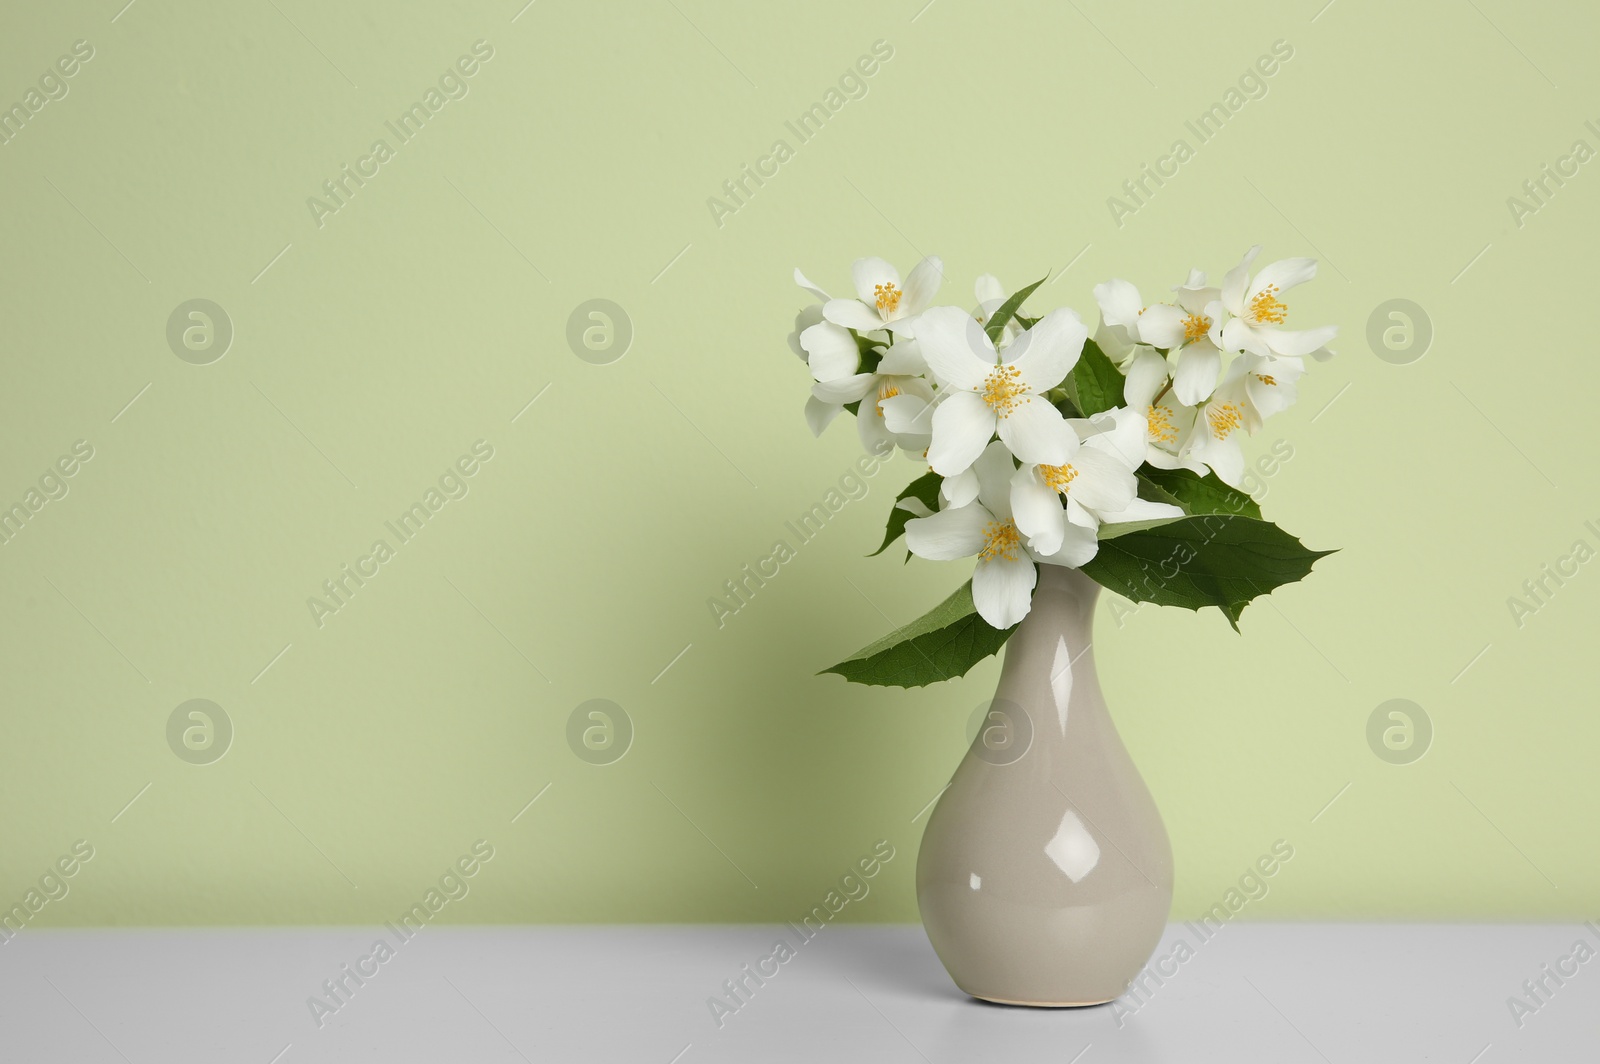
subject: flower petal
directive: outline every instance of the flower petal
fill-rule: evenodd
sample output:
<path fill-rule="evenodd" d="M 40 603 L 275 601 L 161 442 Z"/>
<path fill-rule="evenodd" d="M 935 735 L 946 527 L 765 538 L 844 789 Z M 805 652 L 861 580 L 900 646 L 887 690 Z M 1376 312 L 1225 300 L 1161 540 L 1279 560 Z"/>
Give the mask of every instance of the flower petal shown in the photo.
<path fill-rule="evenodd" d="M 924 358 L 935 377 L 946 387 L 968 391 L 980 388 L 998 363 L 998 358 L 982 327 L 967 313 L 955 307 L 937 307 L 924 312 L 918 319 L 918 341 Z"/>
<path fill-rule="evenodd" d="M 1161 349 L 1172 349 L 1182 345 L 1185 337 L 1185 310 L 1170 304 L 1154 304 L 1146 309 L 1138 324 L 1138 336 L 1145 343 Z"/>
<path fill-rule="evenodd" d="M 794 330 L 789 334 L 788 341 L 792 351 L 803 361 L 808 361 L 808 355 L 800 345 L 800 334 L 813 325 L 819 324 L 823 321 L 822 308 L 821 304 L 812 304 L 803 309 L 796 315 Z"/>
<path fill-rule="evenodd" d="M 1071 431 L 1061 413 L 1040 395 L 1016 404 L 1007 417 L 997 419 L 996 432 L 1010 451 L 1025 463 L 1059 465 L 1068 460 L 1075 437 L 1068 441 Z M 984 401 L 974 396 L 981 405 Z"/>
<path fill-rule="evenodd" d="M 1131 407 L 1142 411 L 1152 403 L 1155 396 L 1167 382 L 1170 365 L 1165 358 L 1147 347 L 1136 353 L 1129 365 L 1124 388 L 1125 402 Z"/>
<path fill-rule="evenodd" d="M 1097 328 L 1094 337 L 1094 341 L 1104 354 L 1121 368 L 1136 349 L 1136 339 L 1131 336 L 1127 327 L 1102 322 Z"/>
<path fill-rule="evenodd" d="M 1021 381 L 1031 392 L 1042 393 L 1060 384 L 1077 362 L 1088 334 L 1087 329 L 1076 313 L 1068 307 L 1052 311 L 1016 339 L 1008 351 L 1007 362 L 1017 370 Z"/>
<path fill-rule="evenodd" d="M 907 522 L 905 532 L 907 547 L 913 553 L 928 560 L 951 560 L 976 555 L 986 542 L 985 530 L 993 521 L 992 515 L 979 505 L 973 504 L 944 510 L 926 517 L 913 519 Z"/>
<path fill-rule="evenodd" d="M 963 507 L 977 499 L 979 488 L 978 474 L 975 468 L 970 466 L 958 475 L 944 478 L 941 483 L 940 493 L 943 507 L 948 508 Z"/>
<path fill-rule="evenodd" d="M 1098 516 L 1070 497 L 1065 498 L 1065 510 L 1067 521 L 1086 529 L 1097 530 L 1100 523 Z"/>
<path fill-rule="evenodd" d="M 927 256 L 914 267 L 906 279 L 900 310 L 902 316 L 916 315 L 926 308 L 940 288 L 943 278 L 943 262 L 938 256 Z"/>
<path fill-rule="evenodd" d="M 1006 520 L 1012 517 L 1010 497 L 1010 483 L 1016 469 L 1016 465 L 1007 447 L 1001 442 L 996 441 L 989 444 L 973 464 L 978 480 L 978 500 L 999 520 Z"/>
<path fill-rule="evenodd" d="M 894 434 L 889 430 L 883 417 L 878 414 L 876 408 L 864 402 L 857 415 L 856 420 L 859 439 L 868 454 L 882 455 L 888 453 L 895 444 Z"/>
<path fill-rule="evenodd" d="M 877 286 L 891 283 L 896 289 L 901 288 L 901 278 L 894 266 L 881 258 L 873 257 L 865 257 L 854 261 L 852 268 L 853 283 L 858 297 L 862 303 L 869 307 L 876 308 Z"/>
<path fill-rule="evenodd" d="M 821 303 L 827 303 L 831 298 L 826 292 L 814 284 L 796 267 L 793 273 L 793 278 L 796 284 L 811 294 Z"/>
<path fill-rule="evenodd" d="M 1152 444 L 1148 449 L 1146 457 L 1146 462 L 1153 467 L 1163 469 L 1188 469 L 1202 475 L 1207 471 L 1204 463 L 1190 456 L 1179 457 Z"/>
<path fill-rule="evenodd" d="M 876 371 L 878 374 L 891 375 L 919 376 L 927 372 L 927 366 L 919 341 L 912 339 L 902 339 L 884 350 Z"/>
<path fill-rule="evenodd" d="M 1147 408 L 1122 407 L 1097 415 L 1091 422 L 1095 431 L 1084 438 L 1084 447 L 1099 450 L 1120 462 L 1132 473 L 1143 463 L 1148 432 Z"/>
<path fill-rule="evenodd" d="M 827 381 L 820 381 L 812 386 L 812 395 L 825 403 L 846 404 L 862 400 L 873 388 L 875 375 L 871 373 L 862 373 L 842 377 Z"/>
<path fill-rule="evenodd" d="M 1222 331 L 1223 349 L 1231 352 L 1244 351 L 1263 356 L 1270 355 L 1271 351 L 1260 333 L 1268 331 L 1252 329 L 1242 318 L 1233 317 L 1226 322 Z"/>
<path fill-rule="evenodd" d="M 1067 497 L 1092 510 L 1120 510 L 1127 506 L 1137 494 L 1137 485 L 1133 472 L 1116 457 L 1096 448 L 1086 446 L 1080 450 L 1071 463 L 1077 474 L 1068 486 Z"/>
<path fill-rule="evenodd" d="M 1055 553 L 1061 547 L 1065 515 L 1059 494 L 1045 483 L 1036 466 L 1026 465 L 1016 471 L 1011 481 L 1011 505 L 1015 523 L 1032 550 L 1047 555 Z"/>
<path fill-rule="evenodd" d="M 1173 393 L 1179 402 L 1188 406 L 1197 405 L 1206 399 L 1216 387 L 1221 370 L 1221 353 L 1207 342 L 1187 345 L 1179 352 L 1173 376 Z"/>
<path fill-rule="evenodd" d="M 1113 279 L 1095 286 L 1093 292 L 1105 324 L 1131 328 L 1136 326 L 1144 307 L 1139 291 L 1132 283 L 1121 279 Z"/>
<path fill-rule="evenodd" d="M 857 300 L 849 299 L 833 299 L 824 305 L 823 314 L 827 321 L 842 327 L 856 330 L 860 332 L 868 332 L 884 328 L 884 324 L 875 310 Z"/>
<path fill-rule="evenodd" d="M 1184 285 L 1174 286 L 1173 290 L 1177 297 L 1177 304 L 1190 314 L 1204 314 L 1208 317 L 1213 316 L 1205 312 L 1208 305 L 1220 300 L 1220 288 L 1205 285 L 1205 276 L 1201 271 L 1191 270 L 1188 284 Z"/>
<path fill-rule="evenodd" d="M 1244 314 L 1244 300 L 1246 285 L 1249 278 L 1249 268 L 1261 250 L 1261 245 L 1255 245 L 1246 252 L 1240 263 L 1226 274 L 1221 285 L 1221 301 L 1230 314 L 1239 315 Z"/>
<path fill-rule="evenodd" d="M 1269 286 L 1276 286 L 1280 293 L 1313 279 L 1317 271 L 1317 260 L 1302 257 L 1276 261 L 1262 268 L 1252 282 L 1245 296 L 1245 302 L 1248 303 Z"/>
<path fill-rule="evenodd" d="M 1196 431 L 1187 457 L 1203 462 L 1225 483 L 1236 488 L 1240 487 L 1244 470 L 1244 459 L 1239 445 L 1232 434 L 1220 440 L 1205 431 Z"/>
<path fill-rule="evenodd" d="M 1338 328 L 1335 324 L 1298 332 L 1275 329 L 1263 330 L 1265 344 L 1273 354 L 1296 357 L 1314 353 L 1337 335 Z"/>
<path fill-rule="evenodd" d="M 883 399 L 877 404 L 882 410 L 885 421 L 890 430 L 898 434 L 930 434 L 932 430 L 932 418 L 935 407 L 926 398 L 903 391 L 902 394 Z"/>
<path fill-rule="evenodd" d="M 1004 301 L 1005 291 L 1000 281 L 995 275 L 986 273 L 978 277 L 974 287 L 975 299 L 980 306 L 994 300 Z"/>
<path fill-rule="evenodd" d="M 1070 522 L 1064 528 L 1063 544 L 1059 550 L 1048 556 L 1038 556 L 1037 560 L 1042 563 L 1059 565 L 1075 569 L 1093 559 L 1098 549 L 1098 541 L 1095 531 Z"/>
<path fill-rule="evenodd" d="M 808 399 L 805 409 L 806 421 L 814 436 L 819 437 L 829 424 L 843 409 L 842 405 L 825 402 L 813 396 Z"/>
<path fill-rule="evenodd" d="M 986 560 L 980 560 L 975 569 L 972 584 L 972 596 L 979 615 L 996 629 L 1006 629 L 1020 622 L 1029 613 L 1033 591 L 1037 581 L 1037 571 L 1031 556 L 1018 549 L 1011 557 L 1000 556 Z"/>
<path fill-rule="evenodd" d="M 951 394 L 936 407 L 932 420 L 932 438 L 928 455 L 930 465 L 942 476 L 952 476 L 967 469 L 983 451 L 995 431 L 996 417 L 989 407 L 976 393 L 963 391 Z"/>
<path fill-rule="evenodd" d="M 1281 412 L 1293 404 L 1297 398 L 1297 387 L 1294 379 L 1283 373 L 1281 368 L 1277 374 L 1270 373 L 1263 368 L 1253 372 L 1245 378 L 1246 393 L 1251 405 L 1262 419 Z"/>
<path fill-rule="evenodd" d="M 808 355 L 808 364 L 816 381 L 831 381 L 854 374 L 859 366 L 860 354 L 855 340 L 845 328 L 831 322 L 823 322 L 803 330 L 798 341 Z"/>

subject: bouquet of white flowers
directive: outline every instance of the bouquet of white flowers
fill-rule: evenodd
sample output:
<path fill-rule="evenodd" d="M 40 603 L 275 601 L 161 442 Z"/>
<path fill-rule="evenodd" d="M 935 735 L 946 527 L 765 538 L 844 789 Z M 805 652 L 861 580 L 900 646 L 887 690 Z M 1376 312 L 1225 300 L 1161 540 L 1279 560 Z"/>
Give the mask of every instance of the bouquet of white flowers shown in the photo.
<path fill-rule="evenodd" d="M 879 553 L 903 535 L 910 553 L 935 561 L 976 557 L 972 580 L 931 612 L 828 670 L 858 682 L 910 687 L 958 676 L 999 648 L 1029 611 L 1040 565 L 1070 566 L 1129 599 L 1189 607 L 1218 606 L 1234 626 L 1252 598 L 1305 576 L 1324 551 L 1313 551 L 1266 519 L 1241 484 L 1246 467 L 1239 439 L 1294 402 L 1307 357 L 1326 360 L 1336 326 L 1290 331 L 1283 295 L 1317 273 L 1312 258 L 1285 259 L 1251 273 L 1258 245 L 1214 288 L 1194 269 L 1169 303 L 1146 304 L 1133 284 L 1115 279 L 1094 287 L 1102 319 L 1093 339 L 1077 313 L 1065 307 L 1031 318 L 1022 307 L 1043 280 L 1010 294 L 992 274 L 977 279 L 974 311 L 933 304 L 944 276 L 940 259 L 925 257 L 905 279 L 882 258 L 860 258 L 852 267 L 856 298 L 831 298 L 796 269 L 795 281 L 819 301 L 800 312 L 790 342 L 814 377 L 805 417 L 818 436 L 843 409 L 854 414 L 863 444 L 880 455 L 895 447 L 926 460 L 930 469 L 899 493 Z"/>

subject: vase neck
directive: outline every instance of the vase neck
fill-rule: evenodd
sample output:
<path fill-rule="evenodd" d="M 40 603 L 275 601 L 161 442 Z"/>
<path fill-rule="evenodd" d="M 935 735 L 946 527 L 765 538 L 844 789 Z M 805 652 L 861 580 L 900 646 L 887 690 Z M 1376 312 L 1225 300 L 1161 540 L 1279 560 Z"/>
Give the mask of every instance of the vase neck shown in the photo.
<path fill-rule="evenodd" d="M 1039 564 L 1038 580 L 1029 617 L 1024 619 L 1024 626 L 1038 614 L 1040 624 L 1047 623 L 1054 634 L 1065 634 L 1081 648 L 1092 638 L 1093 614 L 1101 586 L 1079 570 L 1051 564 Z M 1070 632 L 1061 633 L 1062 626 L 1068 627 Z"/>

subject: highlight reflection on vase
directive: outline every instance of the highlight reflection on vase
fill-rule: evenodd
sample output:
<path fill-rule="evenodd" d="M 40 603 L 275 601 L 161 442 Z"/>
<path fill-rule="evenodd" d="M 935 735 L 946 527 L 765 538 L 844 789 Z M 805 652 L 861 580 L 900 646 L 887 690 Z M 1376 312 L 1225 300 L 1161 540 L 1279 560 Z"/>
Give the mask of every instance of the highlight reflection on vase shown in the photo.
<path fill-rule="evenodd" d="M 1042 564 L 1031 611 L 1007 644 L 1000 682 L 986 720 L 929 818 L 918 860 L 917 891 L 924 926 L 942 962 L 960 988 L 975 997 L 1013 1004 L 1060 1006 L 1104 1003 L 1120 995 L 1149 958 L 1165 927 L 1172 897 L 1173 855 L 1158 809 L 1111 722 L 1095 672 L 1091 625 L 1099 585 L 1075 570 Z"/>

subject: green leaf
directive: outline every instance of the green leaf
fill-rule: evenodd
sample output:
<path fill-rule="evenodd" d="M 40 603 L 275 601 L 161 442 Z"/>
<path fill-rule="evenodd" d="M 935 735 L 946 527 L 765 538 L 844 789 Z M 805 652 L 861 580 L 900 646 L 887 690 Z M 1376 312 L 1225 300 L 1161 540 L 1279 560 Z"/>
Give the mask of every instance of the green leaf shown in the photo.
<path fill-rule="evenodd" d="M 879 640 L 823 672 L 837 674 L 852 682 L 881 686 L 917 687 L 965 675 L 976 663 L 998 651 L 1015 629 L 995 630 L 976 613 L 969 581 L 923 617 Z"/>
<path fill-rule="evenodd" d="M 907 498 L 916 498 L 928 506 L 930 510 L 937 511 L 939 489 L 943 478 L 931 471 L 911 482 L 896 498 L 896 504 Z M 917 515 L 896 505 L 890 511 L 884 540 L 880 546 L 870 557 L 881 553 L 904 532 L 905 525 Z"/>
<path fill-rule="evenodd" d="M 1138 521 L 1120 522 L 1112 524 L 1102 524 L 1097 531 L 1098 538 L 1103 541 L 1134 533 L 1141 532 L 1185 520 L 1185 516 L 1156 518 Z"/>
<path fill-rule="evenodd" d="M 1137 497 L 1142 500 L 1181 506 L 1181 501 L 1177 496 L 1146 476 L 1156 467 L 1145 465 L 1135 474 L 1137 490 Z"/>
<path fill-rule="evenodd" d="M 1124 405 L 1124 376 L 1092 339 L 1086 339 L 1079 359 L 1063 384 L 1074 404 L 1084 417 L 1091 417 L 1095 414 Z"/>
<path fill-rule="evenodd" d="M 874 372 L 881 360 L 883 354 L 878 350 L 878 346 L 881 342 L 862 335 L 852 328 L 849 332 L 855 341 L 859 352 L 858 373 Z M 852 409 L 851 413 L 857 412 Z"/>
<path fill-rule="evenodd" d="M 1057 386 L 1047 393 L 1046 398 L 1067 418 L 1078 418 L 1082 416 L 1074 401 L 1065 388 Z"/>
<path fill-rule="evenodd" d="M 991 343 L 998 345 L 1000 335 L 1005 326 L 1013 317 L 1025 299 L 1035 291 L 1048 277 L 1048 275 L 1014 293 L 991 316 L 985 326 L 985 331 Z"/>
<path fill-rule="evenodd" d="M 1179 606 L 1195 610 L 1214 605 L 1223 611 L 1236 631 L 1243 608 L 1257 596 L 1306 577 L 1315 561 L 1333 551 L 1312 551 L 1272 523 L 1251 517 L 1212 513 L 1154 523 L 1102 540 L 1096 557 L 1082 567 L 1082 571 L 1103 586 L 1136 601 Z"/>
<path fill-rule="evenodd" d="M 1202 476 L 1188 469 L 1161 469 L 1145 465 L 1138 474 L 1142 488 L 1147 484 L 1154 489 L 1148 495 L 1141 489 L 1141 499 L 1160 494 L 1151 500 L 1178 504 L 1191 514 L 1231 514 L 1261 519 L 1262 515 L 1258 505 L 1251 496 L 1224 483 L 1213 472 Z"/>

